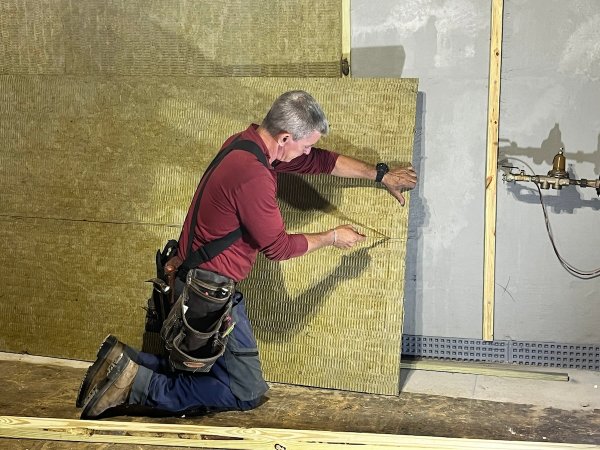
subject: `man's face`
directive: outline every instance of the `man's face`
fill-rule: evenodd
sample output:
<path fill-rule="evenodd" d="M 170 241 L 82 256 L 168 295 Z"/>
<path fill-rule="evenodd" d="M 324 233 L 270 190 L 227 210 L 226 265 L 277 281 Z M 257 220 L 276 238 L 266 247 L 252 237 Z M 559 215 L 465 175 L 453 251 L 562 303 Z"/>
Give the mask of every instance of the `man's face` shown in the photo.
<path fill-rule="evenodd" d="M 288 134 L 281 138 L 277 159 L 284 162 L 288 162 L 304 154 L 309 154 L 314 144 L 320 139 L 321 135 L 318 131 L 313 131 L 310 135 L 297 141 L 293 140 L 292 136 Z"/>

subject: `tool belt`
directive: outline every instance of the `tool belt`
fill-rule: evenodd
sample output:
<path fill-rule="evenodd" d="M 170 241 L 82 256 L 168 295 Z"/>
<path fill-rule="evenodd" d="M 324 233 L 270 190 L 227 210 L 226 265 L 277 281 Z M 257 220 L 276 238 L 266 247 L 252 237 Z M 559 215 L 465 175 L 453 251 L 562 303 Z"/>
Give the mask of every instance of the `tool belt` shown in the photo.
<path fill-rule="evenodd" d="M 161 329 L 161 335 L 168 353 L 171 365 L 174 369 L 197 372 L 208 372 L 217 359 L 224 354 L 229 334 L 235 325 L 231 316 L 233 295 L 235 291 L 235 282 L 229 278 L 201 269 L 193 269 L 188 272 L 185 286 L 183 291 L 171 310 Z"/>
<path fill-rule="evenodd" d="M 218 358 L 224 353 L 228 335 L 233 328 L 234 324 L 231 318 L 232 298 L 235 288 L 235 281 L 212 272 L 196 268 L 202 264 L 209 261 L 229 247 L 243 235 L 240 227 L 219 238 L 204 244 L 195 250 L 191 250 L 199 212 L 200 200 L 209 177 L 222 160 L 233 150 L 242 150 L 252 153 L 265 167 L 269 167 L 267 158 L 258 145 L 252 141 L 240 140 L 238 135 L 231 144 L 221 150 L 210 164 L 199 183 L 195 202 L 190 212 L 192 218 L 189 226 L 186 259 L 182 260 L 178 254 L 178 242 L 170 239 L 162 252 L 158 251 L 156 255 L 157 276 L 149 281 L 153 284 L 152 296 L 148 301 L 146 320 L 146 332 L 160 332 L 165 344 L 173 369 L 207 372 Z M 183 292 L 179 295 L 184 282 Z"/>

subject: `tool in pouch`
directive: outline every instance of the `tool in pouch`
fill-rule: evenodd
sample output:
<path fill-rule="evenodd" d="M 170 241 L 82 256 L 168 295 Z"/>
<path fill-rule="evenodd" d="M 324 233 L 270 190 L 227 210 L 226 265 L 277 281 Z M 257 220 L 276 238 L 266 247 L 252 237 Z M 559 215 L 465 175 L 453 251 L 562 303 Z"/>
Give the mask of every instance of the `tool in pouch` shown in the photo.
<path fill-rule="evenodd" d="M 176 254 L 178 244 L 176 240 L 169 240 L 162 252 L 159 250 L 156 255 L 156 268 L 157 272 L 156 277 L 146 281 L 153 284 L 153 289 L 150 297 L 147 302 L 145 330 L 149 332 L 159 333 L 163 323 L 170 311 L 171 307 L 176 300 L 175 295 L 175 276 L 177 268 L 174 268 L 174 263 L 177 259 Z"/>
<path fill-rule="evenodd" d="M 223 355 L 230 335 L 235 325 L 232 318 L 233 298 L 235 291 L 235 282 L 229 278 L 197 267 L 210 260 L 234 243 L 242 234 L 239 228 L 220 238 L 205 244 L 192 252 L 193 232 L 196 227 L 200 201 L 208 179 L 220 162 L 233 150 L 243 150 L 254 154 L 263 165 L 268 168 L 268 160 L 258 145 L 251 141 L 239 140 L 239 136 L 232 143 L 220 151 L 205 172 L 200 182 L 191 218 L 187 250 L 187 258 L 183 261 L 177 254 L 177 241 L 169 241 L 163 252 L 157 252 L 157 278 L 150 280 L 153 284 L 153 296 L 156 300 L 154 307 L 157 322 L 161 323 L 160 331 L 172 368 L 180 370 L 198 372 L 208 372 L 219 357 Z M 186 283 L 181 294 L 176 300 L 174 294 L 178 279 Z M 152 323 L 155 330 L 158 323 Z"/>

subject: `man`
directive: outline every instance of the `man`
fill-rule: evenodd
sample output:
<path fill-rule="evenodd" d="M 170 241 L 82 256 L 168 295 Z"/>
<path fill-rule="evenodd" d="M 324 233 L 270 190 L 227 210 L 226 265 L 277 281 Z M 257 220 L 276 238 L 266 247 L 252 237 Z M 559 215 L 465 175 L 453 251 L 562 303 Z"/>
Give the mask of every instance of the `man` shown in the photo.
<path fill-rule="evenodd" d="M 415 186 L 418 178 L 412 167 L 401 167 L 391 170 L 382 162 L 376 166 L 329 151 L 313 147 L 322 136 L 328 134 L 328 123 L 320 105 L 305 91 L 292 91 L 283 94 L 276 100 L 260 126 L 254 124 L 225 142 L 222 152 L 229 151 L 199 185 L 185 220 L 178 244 L 178 256 L 185 261 L 192 252 L 241 228 L 241 236 L 217 255 L 198 265 L 201 269 L 237 282 L 247 277 L 260 250 L 269 259 L 278 261 L 301 256 L 324 247 L 351 248 L 366 238 L 350 225 L 343 225 L 320 233 L 287 234 L 276 199 L 277 173 L 285 172 L 305 174 L 329 173 L 336 176 L 366 179 L 381 182 L 403 206 L 405 202 L 402 192 Z M 231 301 L 232 329 L 222 356 L 218 357 L 208 372 L 197 373 L 174 369 L 173 361 L 163 357 L 135 351 L 110 335 L 102 345 L 96 361 L 86 373 L 78 398 L 78 406 L 84 406 L 81 418 L 94 418 L 110 408 L 125 404 L 146 406 L 173 413 L 181 413 L 197 410 L 246 410 L 258 406 L 268 388 L 262 376 L 256 342 L 245 309 L 245 302 L 241 293 L 236 292 Z M 245 140 L 259 147 L 259 155 L 234 147 Z M 189 275 L 186 282 L 189 287 L 193 276 Z"/>

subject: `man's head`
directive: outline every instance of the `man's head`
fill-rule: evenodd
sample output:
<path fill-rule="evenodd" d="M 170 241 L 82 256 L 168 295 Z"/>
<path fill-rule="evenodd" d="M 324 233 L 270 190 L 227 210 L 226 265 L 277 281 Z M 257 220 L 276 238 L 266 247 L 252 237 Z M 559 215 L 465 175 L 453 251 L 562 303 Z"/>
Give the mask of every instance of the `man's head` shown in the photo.
<path fill-rule="evenodd" d="M 304 153 L 308 154 L 311 148 L 319 139 L 323 135 L 328 133 L 329 127 L 326 117 L 321 107 L 311 95 L 304 91 L 297 90 L 284 93 L 275 101 L 263 121 L 261 125 L 278 143 L 278 152 L 277 159 L 287 162 Z"/>

